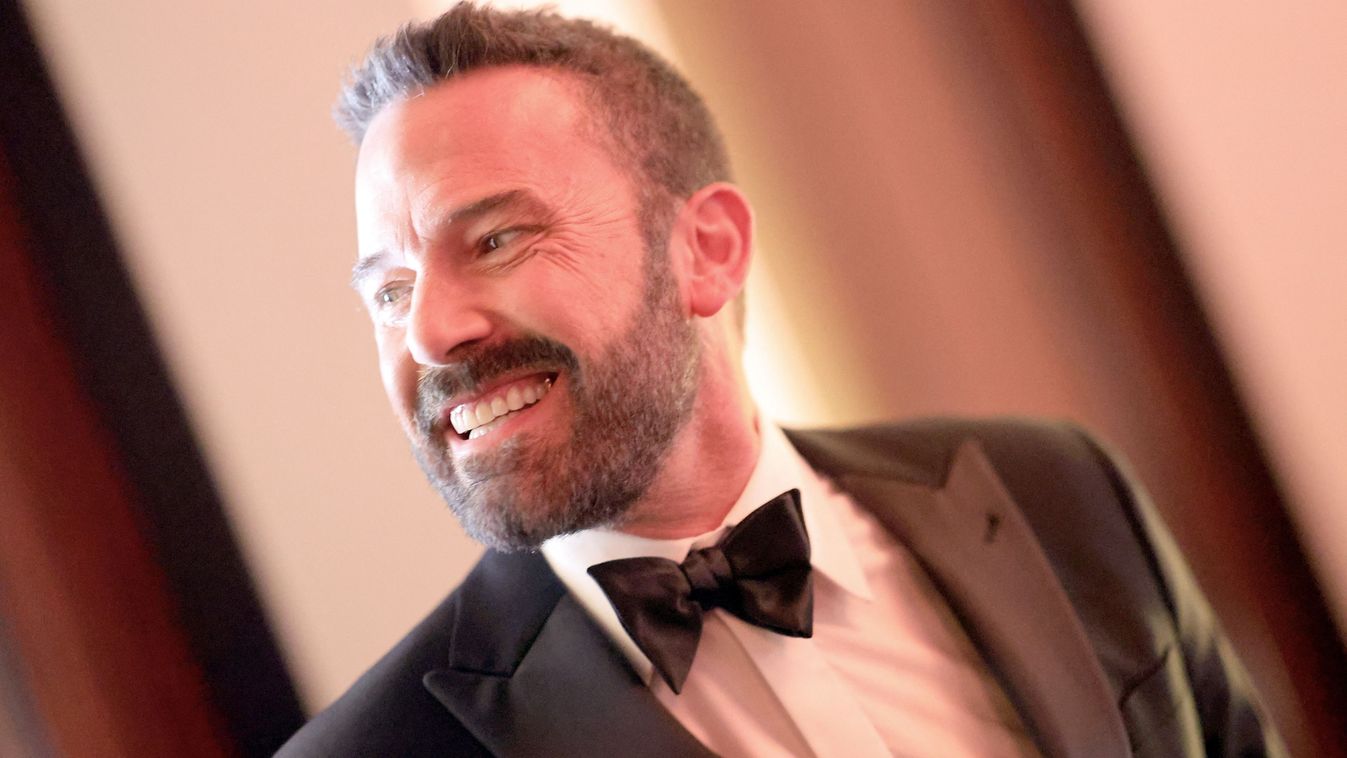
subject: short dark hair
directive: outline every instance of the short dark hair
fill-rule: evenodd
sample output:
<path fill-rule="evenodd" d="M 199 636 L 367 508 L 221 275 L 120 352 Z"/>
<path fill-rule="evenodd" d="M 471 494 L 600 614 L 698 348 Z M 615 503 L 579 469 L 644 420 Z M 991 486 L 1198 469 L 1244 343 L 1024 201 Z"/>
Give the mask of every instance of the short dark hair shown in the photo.
<path fill-rule="evenodd" d="M 678 201 L 711 182 L 731 180 L 731 172 L 723 141 L 705 104 L 685 79 L 666 62 L 640 42 L 586 20 L 566 18 L 546 10 L 502 10 L 463 1 L 431 22 L 406 24 L 393 35 L 378 40 L 362 62 L 353 69 L 335 107 L 334 118 L 358 146 L 372 120 L 390 103 L 415 95 L 436 84 L 477 69 L 513 65 L 535 66 L 574 75 L 607 148 L 628 171 L 638 194 L 642 232 L 649 246 L 663 246 Z"/>

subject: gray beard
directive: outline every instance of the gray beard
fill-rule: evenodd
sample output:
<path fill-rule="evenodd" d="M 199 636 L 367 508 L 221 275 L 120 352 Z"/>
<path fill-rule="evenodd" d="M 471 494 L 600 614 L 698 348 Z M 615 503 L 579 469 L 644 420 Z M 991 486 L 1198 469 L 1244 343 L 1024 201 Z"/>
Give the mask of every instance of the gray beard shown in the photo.
<path fill-rule="evenodd" d="M 690 419 L 697 392 L 701 350 L 694 327 L 681 316 L 676 289 L 667 266 L 648 265 L 645 304 L 628 329 L 596 359 L 582 363 L 567 346 L 536 335 L 477 349 L 452 365 L 425 370 L 418 385 L 415 434 L 411 434 L 413 453 L 425 474 L 472 537 L 494 549 L 505 551 L 533 550 L 553 536 L 601 526 L 618 526 L 651 486 L 679 429 Z M 455 463 L 441 421 L 449 398 L 509 370 L 523 369 L 564 372 L 572 412 L 570 435 L 563 442 L 548 442 L 533 434 L 517 432 L 491 449 Z"/>

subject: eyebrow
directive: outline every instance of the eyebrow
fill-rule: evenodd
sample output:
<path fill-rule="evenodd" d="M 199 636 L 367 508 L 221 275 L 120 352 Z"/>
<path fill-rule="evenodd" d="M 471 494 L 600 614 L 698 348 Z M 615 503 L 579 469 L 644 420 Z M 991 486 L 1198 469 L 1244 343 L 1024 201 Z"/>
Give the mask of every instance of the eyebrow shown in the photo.
<path fill-rule="evenodd" d="M 446 228 L 454 224 L 478 218 L 491 212 L 503 209 L 518 208 L 529 209 L 545 214 L 549 207 L 534 194 L 524 189 L 513 189 L 490 195 L 446 212 L 435 219 L 430 226 L 437 230 Z M 391 256 L 387 250 L 379 250 L 369 255 L 362 257 L 353 265 L 349 286 L 357 290 L 365 278 L 386 265 Z"/>

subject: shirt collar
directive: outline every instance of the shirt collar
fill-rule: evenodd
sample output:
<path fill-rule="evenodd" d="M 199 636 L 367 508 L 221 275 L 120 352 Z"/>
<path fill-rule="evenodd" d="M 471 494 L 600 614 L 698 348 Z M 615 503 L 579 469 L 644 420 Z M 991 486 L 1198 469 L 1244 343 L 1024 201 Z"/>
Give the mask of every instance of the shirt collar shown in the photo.
<path fill-rule="evenodd" d="M 723 533 L 761 505 L 791 488 L 799 489 L 806 528 L 810 537 L 811 563 L 816 571 L 849 593 L 866 600 L 872 598 L 864 573 L 841 525 L 836 509 L 837 499 L 846 497 L 806 463 L 775 423 L 760 420 L 761 441 L 759 457 L 746 486 L 718 528 L 701 535 L 673 540 L 642 538 L 602 527 L 553 538 L 543 544 L 540 551 L 563 583 L 629 659 L 648 684 L 654 669 L 623 629 L 603 592 L 586 571 L 589 566 L 609 560 L 644 556 L 663 557 L 680 563 L 692 549 L 714 545 Z"/>

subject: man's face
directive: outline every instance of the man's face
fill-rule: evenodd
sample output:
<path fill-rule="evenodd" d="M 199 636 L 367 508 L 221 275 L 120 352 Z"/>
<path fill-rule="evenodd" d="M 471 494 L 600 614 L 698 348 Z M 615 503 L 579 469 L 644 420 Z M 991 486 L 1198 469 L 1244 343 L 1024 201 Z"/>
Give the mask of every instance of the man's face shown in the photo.
<path fill-rule="evenodd" d="M 513 67 L 476 72 L 386 109 L 371 125 L 361 147 L 356 179 L 360 253 L 353 282 L 374 319 L 383 383 L 422 468 L 474 537 L 502 550 L 530 547 L 555 534 L 617 522 L 649 487 L 674 437 L 691 412 L 697 384 L 698 344 L 663 245 L 648 251 L 642 238 L 631 181 L 601 147 L 568 81 L 536 69 Z"/>

